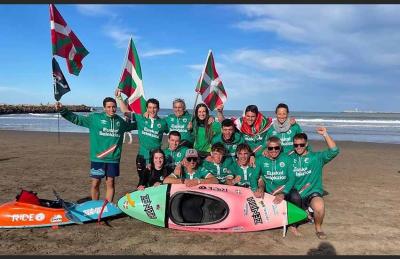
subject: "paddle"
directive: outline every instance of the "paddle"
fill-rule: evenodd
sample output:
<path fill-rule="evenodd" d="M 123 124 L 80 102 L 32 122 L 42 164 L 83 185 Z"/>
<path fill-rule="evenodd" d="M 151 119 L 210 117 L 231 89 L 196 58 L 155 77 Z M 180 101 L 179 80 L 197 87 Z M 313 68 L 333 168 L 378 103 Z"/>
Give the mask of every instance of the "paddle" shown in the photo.
<path fill-rule="evenodd" d="M 70 208 L 67 206 L 63 199 L 61 199 L 57 192 L 53 189 L 53 192 L 56 198 L 60 203 L 62 207 L 63 207 L 66 212 L 65 216 L 71 221 L 77 224 L 83 224 L 83 222 L 71 212 Z"/>

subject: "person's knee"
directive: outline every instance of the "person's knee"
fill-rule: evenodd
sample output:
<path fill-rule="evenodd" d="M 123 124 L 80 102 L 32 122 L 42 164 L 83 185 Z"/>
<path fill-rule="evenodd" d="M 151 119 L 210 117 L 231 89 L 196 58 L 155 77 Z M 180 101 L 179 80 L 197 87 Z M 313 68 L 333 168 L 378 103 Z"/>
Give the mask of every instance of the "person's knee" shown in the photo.
<path fill-rule="evenodd" d="M 106 181 L 106 184 L 108 188 L 114 188 L 115 184 L 114 178 L 110 177 L 108 177 Z"/>
<path fill-rule="evenodd" d="M 93 187 L 91 188 L 99 188 L 101 181 L 101 179 L 93 179 L 92 182 L 91 186 Z"/>
<path fill-rule="evenodd" d="M 310 207 L 312 208 L 314 212 L 319 213 L 323 213 L 325 208 L 324 205 L 324 201 L 322 197 L 313 197 L 310 203 Z"/>

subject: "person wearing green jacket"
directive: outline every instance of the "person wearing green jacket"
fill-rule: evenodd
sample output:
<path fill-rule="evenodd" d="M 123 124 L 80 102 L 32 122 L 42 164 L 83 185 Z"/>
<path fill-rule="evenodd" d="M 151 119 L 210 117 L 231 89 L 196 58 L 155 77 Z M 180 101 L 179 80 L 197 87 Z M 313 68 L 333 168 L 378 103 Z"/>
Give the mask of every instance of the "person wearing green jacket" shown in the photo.
<path fill-rule="evenodd" d="M 92 200 L 98 200 L 100 195 L 100 186 L 102 178 L 106 177 L 106 199 L 112 203 L 115 192 L 115 177 L 119 177 L 119 165 L 121 156 L 124 133 L 137 128 L 136 121 L 126 121 L 116 114 L 116 100 L 110 97 L 106 97 L 103 101 L 104 112 L 98 113 L 91 113 L 87 116 L 78 115 L 70 111 L 59 102 L 56 102 L 55 107 L 65 119 L 77 125 L 85 127 L 89 129 L 90 152 L 90 159 L 91 163 L 90 176 L 92 178 L 91 191 L 91 196 Z"/>
<path fill-rule="evenodd" d="M 188 126 L 191 120 L 192 116 L 186 109 L 186 105 L 184 99 L 178 98 L 173 101 L 173 114 L 169 114 L 165 119 L 168 126 L 169 132 L 174 131 L 178 131 L 181 136 L 180 142 L 180 146 L 184 146 L 188 148 L 193 148 L 194 138 L 190 131 L 189 132 Z"/>
<path fill-rule="evenodd" d="M 176 131 L 170 131 L 168 135 L 168 148 L 164 149 L 163 151 L 165 154 L 165 166 L 169 169 L 173 171 L 174 170 L 176 166 L 180 165 L 181 161 L 185 158 L 185 153 L 188 148 L 185 146 L 180 145 L 180 140 L 181 136 L 180 132 Z"/>
<path fill-rule="evenodd" d="M 327 235 L 322 231 L 322 225 L 325 214 L 325 209 L 323 197 L 322 168 L 339 154 L 339 149 L 333 139 L 329 135 L 325 127 L 318 127 L 316 132 L 322 136 L 327 144 L 328 149 L 318 152 L 311 151 L 307 149 L 308 142 L 306 133 L 296 134 L 293 139 L 294 152 L 289 157 L 292 164 L 292 169 L 295 176 L 295 181 L 294 186 L 298 193 L 299 198 L 297 204 L 301 208 L 306 209 L 310 206 L 314 214 L 314 224 L 317 237 L 321 239 L 326 239 Z"/>
<path fill-rule="evenodd" d="M 265 192 L 274 196 L 273 203 L 278 204 L 284 200 L 292 202 L 291 197 L 292 197 L 291 192 L 296 191 L 293 189 L 294 185 L 295 179 L 289 158 L 282 150 L 281 140 L 277 137 L 273 136 L 267 140 L 266 147 L 266 156 L 262 156 L 257 159 L 257 164 L 260 168 L 260 177 L 258 181 L 258 190 L 254 193 L 255 197 L 262 198 Z M 297 229 L 297 225 L 290 225 L 289 230 L 296 236 L 301 236 Z"/>
<path fill-rule="evenodd" d="M 293 137 L 297 134 L 303 132 L 301 128 L 298 123 L 291 123 L 291 117 L 289 117 L 289 107 L 283 103 L 279 103 L 275 110 L 276 118 L 273 122 L 271 127 L 267 130 L 267 139 L 272 136 L 276 136 L 281 140 L 282 152 L 287 154 L 293 150 Z"/>
<path fill-rule="evenodd" d="M 163 134 L 168 132 L 168 127 L 164 119 L 163 119 L 158 116 L 159 106 L 159 102 L 157 99 L 151 98 L 146 101 L 146 116 L 130 112 L 127 105 L 122 98 L 120 89 L 116 89 L 115 93 L 122 112 L 126 115 L 130 116 L 136 120 L 137 124 L 138 135 L 139 145 L 139 149 L 138 153 L 136 157 L 136 165 L 137 171 L 139 178 L 139 183 L 143 181 L 142 179 L 144 176 L 144 170 L 150 167 L 150 152 L 155 149 L 161 148 L 163 136 Z"/>
<path fill-rule="evenodd" d="M 221 132 L 221 126 L 219 122 L 210 119 L 209 110 L 207 106 L 203 103 L 199 103 L 196 107 L 193 119 L 189 125 L 189 129 L 190 129 L 194 137 L 194 148 L 198 151 L 200 159 L 202 160 L 210 154 L 211 148 L 211 142 L 213 137 Z"/>

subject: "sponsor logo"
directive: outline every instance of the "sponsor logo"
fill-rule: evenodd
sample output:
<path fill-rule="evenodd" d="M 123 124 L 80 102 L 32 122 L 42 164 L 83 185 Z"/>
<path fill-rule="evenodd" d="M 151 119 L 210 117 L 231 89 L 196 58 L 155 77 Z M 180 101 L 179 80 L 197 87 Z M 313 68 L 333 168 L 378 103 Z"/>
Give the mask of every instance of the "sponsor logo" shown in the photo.
<path fill-rule="evenodd" d="M 187 122 L 187 118 L 183 118 L 182 120 L 185 124 Z"/>
<path fill-rule="evenodd" d="M 305 164 L 306 163 L 309 163 L 309 158 L 308 157 L 304 159 Z"/>
<path fill-rule="evenodd" d="M 154 219 L 156 219 L 157 218 L 154 211 L 153 207 L 151 206 L 151 202 L 150 198 L 148 194 L 147 194 L 143 196 L 140 196 L 144 209 L 144 210 L 149 218 Z"/>
<path fill-rule="evenodd" d="M 102 207 L 95 207 L 97 208 L 92 208 L 85 210 L 83 210 L 83 213 L 88 216 L 90 216 L 96 214 L 100 214 L 101 210 Z M 103 212 L 108 212 L 107 206 L 105 206 Z"/>
<path fill-rule="evenodd" d="M 248 199 L 247 197 L 247 202 L 250 208 L 250 210 L 252 213 L 252 217 L 255 225 L 263 223 L 261 215 L 258 210 L 259 210 L 259 208 L 254 198 L 253 197 L 249 197 Z"/>
<path fill-rule="evenodd" d="M 50 220 L 51 223 L 55 223 L 62 222 L 62 216 L 58 214 L 59 215 L 54 215 Z"/>
<path fill-rule="evenodd" d="M 202 189 L 206 189 L 214 191 L 228 192 L 228 189 L 226 188 L 221 187 L 207 186 L 207 187 L 202 185 L 197 188 Z"/>
<path fill-rule="evenodd" d="M 43 221 L 45 219 L 45 215 L 42 213 L 38 213 L 40 214 L 12 214 L 11 216 L 11 220 L 12 222 L 27 221 Z"/>
<path fill-rule="evenodd" d="M 284 162 L 280 162 L 279 166 L 280 164 L 280 167 L 285 167 L 285 163 Z"/>
<path fill-rule="evenodd" d="M 173 122 L 174 122 L 174 118 L 170 118 L 170 121 Z"/>
<path fill-rule="evenodd" d="M 177 154 L 177 157 L 181 157 L 182 155 L 181 151 L 180 153 L 179 151 Z"/>
<path fill-rule="evenodd" d="M 158 128 L 161 128 L 161 124 L 159 122 L 157 125 Z"/>
<path fill-rule="evenodd" d="M 117 127 L 121 126 L 120 125 L 120 122 L 118 120 L 116 123 Z"/>
<path fill-rule="evenodd" d="M 287 134 L 291 134 L 293 132 L 289 129 L 287 132 Z"/>
<path fill-rule="evenodd" d="M 266 162 L 262 165 L 264 165 L 264 167 L 268 168 L 269 167 L 269 163 L 267 162 Z"/>
<path fill-rule="evenodd" d="M 107 120 L 101 120 L 101 124 L 106 125 L 107 124 Z"/>

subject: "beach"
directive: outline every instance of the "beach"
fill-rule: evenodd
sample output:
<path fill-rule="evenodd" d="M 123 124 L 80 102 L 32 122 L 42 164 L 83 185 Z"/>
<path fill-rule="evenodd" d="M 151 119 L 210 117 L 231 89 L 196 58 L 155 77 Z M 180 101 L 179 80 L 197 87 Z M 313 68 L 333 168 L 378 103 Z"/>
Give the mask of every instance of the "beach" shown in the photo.
<path fill-rule="evenodd" d="M 247 233 L 200 233 L 180 231 L 156 227 L 126 216 L 108 221 L 109 226 L 93 223 L 62 226 L 56 229 L 50 228 L 18 229 L 0 229 L 0 254 L 5 255 L 21 254 L 26 255 L 201 255 L 297 255 L 320 254 L 357 255 L 400 255 L 400 237 L 398 199 L 400 176 L 400 145 L 343 141 L 337 141 L 341 154 L 324 167 L 324 178 L 326 215 L 322 226 L 328 236 L 328 240 L 319 240 L 315 234 L 314 226 L 306 223 L 298 227 L 303 237 L 295 237 L 289 231 L 283 239 L 282 228 L 278 229 Z M 0 130 L 0 170 L 1 174 L 0 189 L 0 204 L 14 199 L 21 188 L 37 192 L 40 198 L 53 199 L 52 189 L 56 190 L 65 201 L 74 201 L 90 195 L 89 161 L 89 142 L 87 133 L 60 133 L 60 138 L 56 132 L 36 132 Z M 135 159 L 138 147 L 136 136 L 132 144 L 124 143 L 121 164 L 121 175 L 117 179 L 114 203 L 123 195 L 134 190 L 138 181 L 135 165 Z M 324 142 L 314 140 L 310 142 L 315 152 L 326 147 Z M 102 182 L 100 197 L 104 197 L 105 186 Z"/>

